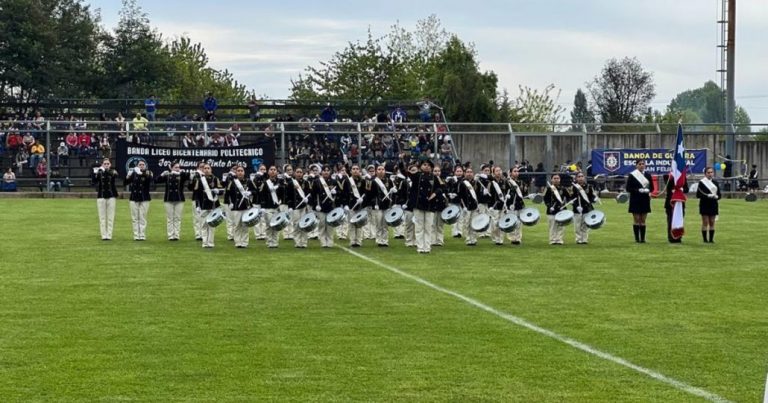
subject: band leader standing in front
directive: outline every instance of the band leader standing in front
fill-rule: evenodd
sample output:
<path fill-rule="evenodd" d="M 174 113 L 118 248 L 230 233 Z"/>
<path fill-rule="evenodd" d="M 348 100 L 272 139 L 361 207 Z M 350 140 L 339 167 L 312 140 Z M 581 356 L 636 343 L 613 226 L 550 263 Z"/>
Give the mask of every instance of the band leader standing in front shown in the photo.
<path fill-rule="evenodd" d="M 190 177 L 188 173 L 182 172 L 179 162 L 173 162 L 170 171 L 165 171 L 157 179 L 157 183 L 165 183 L 164 204 L 167 222 L 167 236 L 169 241 L 178 241 L 180 237 L 181 222 L 185 198 L 183 191 L 183 187 Z"/>
<path fill-rule="evenodd" d="M 144 241 L 146 237 L 147 216 L 151 199 L 150 194 L 150 185 L 153 177 L 152 172 L 148 170 L 144 161 L 140 161 L 134 169 L 129 172 L 126 178 L 126 184 L 130 184 L 130 206 L 132 221 L 134 241 Z"/>
<path fill-rule="evenodd" d="M 97 188 L 97 207 L 99 219 L 101 236 L 102 240 L 111 240 L 112 236 L 115 211 L 116 199 L 118 195 L 115 182 L 118 174 L 117 171 L 111 168 L 111 163 L 108 159 L 104 159 L 101 166 L 93 170 L 92 181 Z"/>
<path fill-rule="evenodd" d="M 719 214 L 719 200 L 722 196 L 719 184 L 713 180 L 714 174 L 714 169 L 708 166 L 705 170 L 705 177 L 699 182 L 697 190 L 697 198 L 700 200 L 699 205 L 699 212 L 702 218 L 702 224 L 701 231 L 704 243 L 714 243 L 715 227 L 716 218 Z"/>
<path fill-rule="evenodd" d="M 650 174 L 644 172 L 646 164 L 644 160 L 637 160 L 635 164 L 636 168 L 627 178 L 625 189 L 630 194 L 628 211 L 633 215 L 633 230 L 636 243 L 645 243 L 646 233 L 646 222 L 647 216 L 651 211 L 651 194 L 654 190 L 652 178 Z"/>

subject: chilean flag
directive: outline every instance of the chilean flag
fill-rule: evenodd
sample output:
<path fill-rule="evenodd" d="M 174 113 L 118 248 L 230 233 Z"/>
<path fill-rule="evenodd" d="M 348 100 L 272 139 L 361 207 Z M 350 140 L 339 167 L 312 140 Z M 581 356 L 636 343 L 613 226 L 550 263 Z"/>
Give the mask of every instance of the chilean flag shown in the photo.
<path fill-rule="evenodd" d="M 673 212 L 671 224 L 671 234 L 674 239 L 680 239 L 684 234 L 683 204 L 688 199 L 683 191 L 683 187 L 685 183 L 687 171 L 687 166 L 685 158 L 685 149 L 683 143 L 683 131 L 681 122 L 678 126 L 677 135 L 671 174 L 674 182 L 674 189 L 672 193 L 671 202 L 673 206 Z"/>

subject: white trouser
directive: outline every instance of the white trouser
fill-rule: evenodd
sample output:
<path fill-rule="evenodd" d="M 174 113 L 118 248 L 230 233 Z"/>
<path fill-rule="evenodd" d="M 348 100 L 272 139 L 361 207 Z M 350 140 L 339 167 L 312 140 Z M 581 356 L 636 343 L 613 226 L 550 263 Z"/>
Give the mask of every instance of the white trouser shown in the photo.
<path fill-rule="evenodd" d="M 470 212 L 462 207 L 462 210 L 460 216 L 457 222 L 453 225 L 453 229 L 452 231 L 453 235 L 461 235 L 466 236 L 466 229 L 469 224 Z"/>
<path fill-rule="evenodd" d="M 97 207 L 99 219 L 101 236 L 102 239 L 111 239 L 113 230 L 114 218 L 115 214 L 116 198 L 99 198 L 97 201 Z"/>
<path fill-rule="evenodd" d="M 199 219 L 203 221 L 203 224 L 201 229 L 202 245 L 204 247 L 214 247 L 214 240 L 215 232 L 216 228 L 210 226 L 205 222 L 206 218 L 213 210 L 200 210 L 198 215 Z"/>
<path fill-rule="evenodd" d="M 226 205 L 222 205 L 222 209 L 225 214 L 226 229 L 227 235 L 227 240 L 233 240 L 233 232 L 234 228 L 237 223 L 234 219 L 232 215 L 232 210 Z"/>
<path fill-rule="evenodd" d="M 276 231 L 267 224 L 266 229 L 266 243 L 268 247 L 277 247 L 279 239 L 279 231 Z M 273 216 L 279 213 L 278 209 L 266 209 L 264 215 L 264 222 L 267 223 L 271 222 Z"/>
<path fill-rule="evenodd" d="M 318 220 L 318 238 L 322 247 L 332 247 L 334 243 L 333 236 L 335 228 L 332 227 L 326 223 L 326 219 L 327 213 L 321 212 L 316 213 Z"/>
<path fill-rule="evenodd" d="M 368 212 L 369 220 L 363 228 L 363 235 L 365 239 L 375 239 L 376 230 L 376 226 L 372 219 L 372 215 L 373 207 L 367 207 L 365 208 Z"/>
<path fill-rule="evenodd" d="M 584 215 L 576 213 L 573 220 L 574 224 L 575 238 L 577 243 L 587 243 L 589 235 L 589 228 L 586 224 L 584 219 Z"/>
<path fill-rule="evenodd" d="M 300 230 L 298 224 L 302 216 L 307 213 L 308 209 L 305 207 L 293 211 L 291 215 L 291 219 L 294 230 L 293 233 L 293 239 L 296 247 L 306 247 L 308 240 L 308 233 Z"/>
<path fill-rule="evenodd" d="M 294 224 L 293 218 L 283 230 L 283 239 L 288 240 L 292 240 L 294 236 L 295 232 L 298 232 L 297 228 Z M 289 210 L 288 205 L 281 204 L 279 207 L 279 212 L 288 212 Z M 291 212 L 290 216 L 293 217 L 293 215 Z"/>
<path fill-rule="evenodd" d="M 417 246 L 415 238 L 414 212 L 406 210 L 404 212 L 404 222 L 400 225 L 404 227 L 405 246 Z"/>
<path fill-rule="evenodd" d="M 558 225 L 555 219 L 555 215 L 547 215 L 548 219 L 549 227 L 549 240 L 550 244 L 563 244 L 564 235 L 565 231 L 565 226 Z"/>
<path fill-rule="evenodd" d="M 481 203 L 479 203 L 477 211 L 480 213 L 491 215 L 490 213 L 491 209 L 489 209 L 488 205 Z M 492 226 L 488 226 L 490 227 L 486 230 L 478 234 L 478 236 L 482 237 L 486 237 L 490 236 Z"/>
<path fill-rule="evenodd" d="M 522 240 L 522 228 L 523 226 L 521 222 L 515 229 L 507 234 L 508 239 L 512 241 L 513 242 L 521 242 Z M 519 221 L 521 210 L 514 210 L 513 212 L 518 219 Z"/>
<path fill-rule="evenodd" d="M 349 228 L 350 227 L 349 223 L 349 219 L 351 215 L 351 211 L 347 211 L 347 213 L 339 226 L 335 228 L 337 237 L 340 239 L 346 239 L 348 238 Z"/>
<path fill-rule="evenodd" d="M 256 239 L 259 240 L 264 240 L 266 237 L 266 232 L 267 222 L 268 222 L 265 218 L 265 214 L 262 214 L 262 216 L 253 227 L 253 231 Z"/>
<path fill-rule="evenodd" d="M 146 233 L 147 217 L 149 205 L 149 201 L 141 202 L 130 201 L 130 206 L 132 221 L 134 240 L 142 240 L 146 239 Z"/>
<path fill-rule="evenodd" d="M 202 233 L 203 227 L 205 224 L 204 218 L 206 217 L 198 213 L 194 201 L 193 203 L 192 214 L 194 231 L 195 235 L 195 239 L 202 239 Z"/>
<path fill-rule="evenodd" d="M 442 219 L 441 214 L 433 211 L 434 223 L 432 242 L 432 245 L 440 245 L 440 246 L 444 245 L 444 227 L 445 223 Z"/>
<path fill-rule="evenodd" d="M 371 212 L 370 222 L 373 223 L 375 230 L 375 240 L 377 244 L 382 245 L 388 245 L 389 232 L 388 227 L 385 220 L 386 214 L 386 210 L 373 209 Z"/>
<path fill-rule="evenodd" d="M 165 202 L 164 205 L 166 213 L 167 229 L 167 235 L 168 239 L 180 239 L 180 232 L 182 216 L 184 204 L 183 202 Z"/>
<path fill-rule="evenodd" d="M 494 243 L 499 244 L 504 243 L 504 234 L 499 228 L 498 224 L 502 214 L 501 210 L 489 209 L 489 213 L 488 213 L 491 218 L 491 224 L 490 228 L 491 232 L 491 237 Z"/>
<path fill-rule="evenodd" d="M 464 211 L 462 214 L 462 232 L 465 238 L 465 244 L 477 244 L 477 239 L 478 233 L 471 229 L 471 222 L 476 216 L 480 214 L 479 210 L 472 211 Z M 463 219 L 465 215 L 467 219 Z"/>
<path fill-rule="evenodd" d="M 413 213 L 415 240 L 418 252 L 430 252 L 433 238 L 434 222 L 434 213 L 430 211 L 416 209 Z"/>
<path fill-rule="evenodd" d="M 349 245 L 361 245 L 364 239 L 364 235 L 365 229 L 368 225 L 368 221 L 364 226 L 356 227 L 350 223 L 348 226 Z M 350 218 L 353 213 L 351 210 L 348 215 Z M 369 213 L 369 223 L 371 219 L 370 212 Z"/>
<path fill-rule="evenodd" d="M 242 217 L 248 210 L 231 210 L 230 215 L 231 215 L 231 219 L 234 225 L 232 232 L 234 243 L 236 247 L 238 246 L 247 247 L 249 242 L 249 227 L 242 222 Z"/>

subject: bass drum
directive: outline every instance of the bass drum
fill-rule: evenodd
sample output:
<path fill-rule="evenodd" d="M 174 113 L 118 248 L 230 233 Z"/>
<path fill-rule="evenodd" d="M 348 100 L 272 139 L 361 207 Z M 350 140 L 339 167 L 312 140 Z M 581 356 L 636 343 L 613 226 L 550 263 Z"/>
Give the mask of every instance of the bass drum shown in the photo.
<path fill-rule="evenodd" d="M 458 221 L 461 215 L 461 209 L 458 205 L 452 204 L 442 210 L 441 214 L 441 218 L 444 223 L 452 225 Z"/>
<path fill-rule="evenodd" d="M 307 212 L 300 218 L 299 223 L 299 230 L 304 231 L 302 232 L 308 233 L 312 231 L 316 228 L 319 223 L 317 216 L 314 212 Z"/>
<path fill-rule="evenodd" d="M 346 214 L 344 209 L 340 207 L 337 207 L 330 212 L 326 217 L 326 222 L 329 226 L 333 227 L 337 227 L 341 225 L 346 217 Z"/>
<path fill-rule="evenodd" d="M 509 233 L 514 231 L 521 226 L 521 222 L 515 214 L 511 212 L 506 214 L 502 217 L 498 223 L 498 226 L 501 231 L 505 233 Z"/>
<path fill-rule="evenodd" d="M 567 210 L 563 210 L 555 214 L 555 222 L 560 226 L 564 226 L 569 225 L 572 221 L 574 217 L 574 215 L 573 211 Z"/>
<path fill-rule="evenodd" d="M 286 212 L 282 212 L 276 214 L 272 216 L 272 218 L 269 223 L 269 228 L 275 231 L 279 231 L 287 227 L 290 221 L 290 215 Z"/>
<path fill-rule="evenodd" d="M 404 210 L 400 207 L 392 207 L 386 211 L 385 216 L 385 221 L 388 226 L 392 227 L 396 227 L 402 224 L 404 217 Z"/>
<path fill-rule="evenodd" d="M 490 227 L 491 221 L 491 217 L 487 214 L 482 213 L 477 215 L 472 219 L 470 224 L 473 231 L 478 232 L 484 232 Z"/>
<path fill-rule="evenodd" d="M 601 227 L 605 222 L 605 215 L 602 211 L 598 210 L 594 210 L 584 215 L 584 222 L 587 227 L 591 229 L 597 229 Z"/>
<path fill-rule="evenodd" d="M 537 209 L 533 208 L 525 208 L 521 210 L 519 218 L 522 224 L 526 226 L 533 226 L 537 224 L 540 218 L 540 213 Z"/>
<path fill-rule="evenodd" d="M 359 210 L 352 215 L 350 219 L 350 224 L 357 228 L 362 227 L 367 224 L 369 216 L 367 210 Z"/>
<path fill-rule="evenodd" d="M 221 224 L 225 219 L 225 214 L 222 208 L 216 208 L 208 214 L 205 221 L 208 226 L 214 228 Z"/>

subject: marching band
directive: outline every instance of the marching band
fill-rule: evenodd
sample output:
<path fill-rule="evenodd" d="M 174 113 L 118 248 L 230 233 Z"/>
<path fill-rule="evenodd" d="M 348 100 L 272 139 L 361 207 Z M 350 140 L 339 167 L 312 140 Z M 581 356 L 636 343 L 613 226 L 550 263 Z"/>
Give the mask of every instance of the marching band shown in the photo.
<path fill-rule="evenodd" d="M 466 246 L 477 246 L 478 238 L 489 237 L 495 245 L 522 245 L 523 227 L 536 225 L 540 217 L 538 208 L 526 207 L 525 202 L 545 203 L 550 245 L 564 245 L 565 228 L 573 222 L 576 245 L 588 244 L 590 230 L 600 228 L 605 221 L 605 214 L 594 206 L 602 201 L 580 171 L 568 187 L 563 185 L 559 174 L 552 175 L 542 194 L 530 193 L 516 166 L 505 173 L 500 166 L 483 165 L 477 176 L 469 165 L 456 167 L 451 176 L 442 177 L 440 167 L 435 167 L 429 159 L 416 164 L 393 166 L 385 164 L 363 168 L 353 163 L 348 172 L 342 167 L 333 172 L 330 166 L 311 165 L 307 170 L 285 165 L 280 173 L 276 166 L 259 166 L 257 171 L 248 176 L 243 166 L 235 166 L 220 179 L 214 175 L 209 164 L 201 162 L 193 175 L 183 172 L 178 163 L 174 163 L 154 181 L 165 184 L 164 202 L 166 214 L 168 241 L 179 241 L 185 188 L 192 192 L 194 233 L 203 248 L 213 248 L 216 227 L 223 222 L 228 223 L 227 234 L 237 248 L 248 248 L 251 227 L 257 240 L 265 238 L 267 247 L 278 248 L 280 239 L 293 240 L 295 248 L 306 249 L 309 239 L 317 239 L 323 248 L 333 247 L 335 240 L 347 240 L 352 248 L 361 247 L 365 240 L 371 239 L 380 247 L 389 247 L 391 227 L 395 239 L 404 239 L 406 247 L 415 247 L 418 253 L 430 253 L 432 246 L 443 246 L 445 226 L 450 225 L 453 237 L 464 238 Z M 130 190 L 130 207 L 135 241 L 145 240 L 152 174 L 142 160 L 124 179 Z M 644 170 L 644 161 L 638 161 L 634 172 L 627 177 L 626 190 L 629 195 L 629 212 L 633 214 L 635 242 L 645 243 L 645 220 L 649 212 L 653 180 Z M 97 202 L 102 240 L 111 240 L 117 193 L 115 182 L 118 174 L 105 159 L 100 167 L 94 168 L 92 180 L 97 190 Z M 714 226 L 721 194 L 719 185 L 712 179 L 715 171 L 707 167 L 706 177 L 697 184 L 704 242 L 714 242 Z"/>

